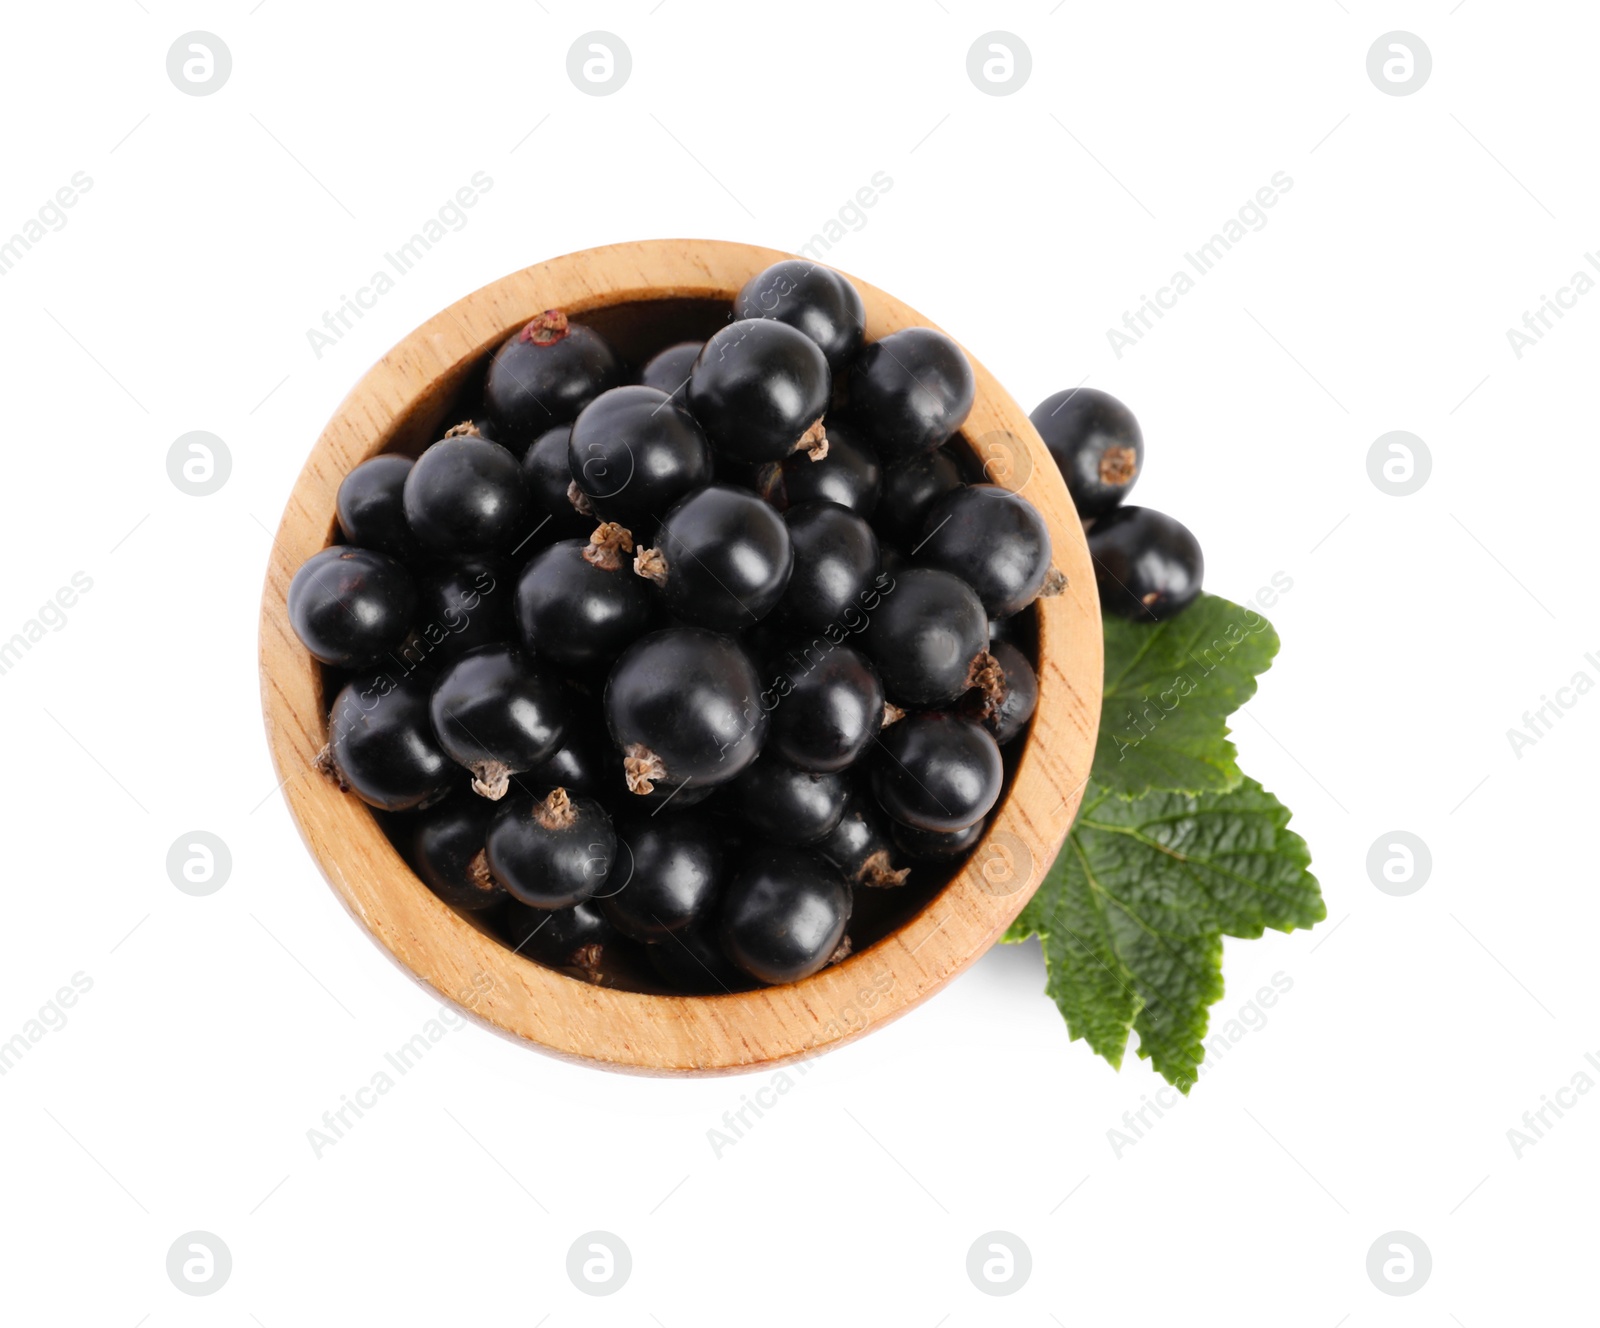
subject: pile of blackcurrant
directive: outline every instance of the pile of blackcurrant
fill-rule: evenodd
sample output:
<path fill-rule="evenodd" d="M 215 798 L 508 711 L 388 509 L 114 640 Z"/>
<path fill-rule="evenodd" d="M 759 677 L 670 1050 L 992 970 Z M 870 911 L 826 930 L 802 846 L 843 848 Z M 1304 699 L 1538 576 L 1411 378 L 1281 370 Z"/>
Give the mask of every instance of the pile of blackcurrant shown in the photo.
<path fill-rule="evenodd" d="M 933 329 L 909 328 L 866 343 L 862 298 L 846 278 L 809 262 L 790 259 L 753 276 L 733 303 L 633 345 L 600 312 L 581 323 L 547 310 L 502 344 L 446 418 L 459 421 L 417 455 L 379 454 L 348 474 L 336 497 L 340 542 L 307 559 L 288 588 L 289 620 L 322 669 L 329 710 L 324 772 L 374 808 L 395 845 L 432 892 L 507 945 L 540 962 L 595 982 L 707 994 L 800 980 L 877 938 L 896 920 L 942 887 L 979 840 L 1004 791 L 1036 703 L 1034 599 L 1060 589 L 1045 521 L 1024 497 L 989 483 L 959 432 L 974 402 L 974 373 L 959 346 Z M 1138 459 L 1111 462 L 1107 428 L 1079 413 L 1045 436 L 1071 438 L 1103 490 Z M 1134 554 L 1133 563 L 1161 594 L 1182 593 Z"/>
<path fill-rule="evenodd" d="M 1200 593 L 1204 567 L 1200 546 L 1192 533 L 1178 521 L 1153 509 L 1122 505 L 1142 469 L 1144 450 L 1142 432 L 1133 414 L 1118 399 L 1094 389 L 1079 388 L 1057 392 L 1040 403 L 1029 417 L 1059 466 L 1086 530 L 1102 611 L 1137 622 L 1152 623 L 1169 619 L 1184 610 Z"/>

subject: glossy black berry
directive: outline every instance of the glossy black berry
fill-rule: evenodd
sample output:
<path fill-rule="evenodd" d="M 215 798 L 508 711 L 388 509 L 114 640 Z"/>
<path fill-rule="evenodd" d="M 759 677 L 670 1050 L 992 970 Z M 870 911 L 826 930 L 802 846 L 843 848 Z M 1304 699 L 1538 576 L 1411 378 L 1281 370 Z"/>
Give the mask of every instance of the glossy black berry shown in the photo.
<path fill-rule="evenodd" d="M 413 463 L 410 458 L 394 454 L 385 454 L 371 458 L 355 467 L 342 481 L 337 492 L 336 507 L 340 530 L 346 543 L 386 554 L 404 564 L 414 562 L 421 550 L 404 517 L 403 485 Z"/>
<path fill-rule="evenodd" d="M 872 769 L 872 787 L 881 807 L 894 819 L 917 829 L 946 832 L 966 828 L 989 813 L 1000 795 L 1003 777 L 1002 757 L 993 738 L 975 722 L 947 712 L 919 712 L 908 715 L 884 730 Z"/>
<path fill-rule="evenodd" d="M 609 737 L 597 708 L 579 703 L 575 696 L 570 696 L 564 708 L 564 736 L 560 747 L 548 757 L 514 778 L 513 784 L 524 791 L 543 796 L 556 787 L 563 787 L 571 794 L 602 796 L 613 792 L 620 781 L 620 759 Z"/>
<path fill-rule="evenodd" d="M 510 553 L 526 540 L 536 525 L 520 463 L 505 447 L 481 438 L 461 436 L 439 440 L 423 452 L 408 474 L 403 490 L 406 520 L 421 544 L 432 553 L 446 555 Z"/>
<path fill-rule="evenodd" d="M 508 639 L 515 635 L 513 611 L 514 584 L 506 563 L 495 557 L 472 556 L 458 559 L 419 579 L 414 628 L 419 642 L 433 658 L 442 662 L 473 649 Z"/>
<path fill-rule="evenodd" d="M 710 915 L 723 880 L 723 855 L 716 829 L 699 814 L 665 815 L 634 817 L 618 827 L 618 861 L 600 903 L 611 922 L 625 934 L 643 942 L 659 941 Z"/>
<path fill-rule="evenodd" d="M 634 793 L 651 794 L 657 782 L 703 787 L 732 780 L 755 760 L 767 735 L 768 715 L 760 704 L 761 686 L 756 667 L 738 644 L 728 638 L 695 628 L 671 628 L 648 635 L 630 647 L 614 667 L 606 686 L 604 704 L 608 728 L 623 754 L 627 787 Z"/>
<path fill-rule="evenodd" d="M 729 793 L 738 817 L 762 842 L 789 845 L 810 845 L 826 837 L 837 825 L 843 813 L 847 787 L 843 776 L 802 770 L 769 753 L 764 754 L 729 785 Z"/>
<path fill-rule="evenodd" d="M 905 883 L 910 871 L 897 863 L 889 823 L 873 799 L 857 787 L 851 787 L 839 823 L 831 833 L 812 847 L 836 866 L 852 884 L 873 888 L 891 888 Z"/>
<path fill-rule="evenodd" d="M 982 685 L 963 698 L 961 709 L 966 716 L 983 725 L 1002 747 L 1023 732 L 1037 705 L 1038 683 L 1036 672 L 1026 656 L 1013 644 L 991 639 L 989 651 L 993 659 L 993 667 L 982 679 Z"/>
<path fill-rule="evenodd" d="M 537 532 L 525 552 L 563 539 L 587 537 L 597 523 L 595 515 L 579 510 L 572 501 L 573 483 L 568 460 L 571 425 L 563 425 L 546 431 L 533 441 L 521 460 L 531 503 L 530 524 Z"/>
<path fill-rule="evenodd" d="M 437 802 L 461 778 L 461 771 L 436 742 L 429 717 L 427 685 L 419 678 L 395 679 L 385 674 L 354 679 L 343 687 L 334 700 L 329 719 L 328 766 L 341 783 L 370 805 L 388 811 L 401 811 Z"/>
<path fill-rule="evenodd" d="M 688 381 L 703 344 L 698 341 L 684 341 L 667 347 L 652 357 L 643 367 L 640 373 L 640 382 L 644 385 L 665 392 L 681 403 L 686 402 Z"/>
<path fill-rule="evenodd" d="M 795 506 L 810 501 L 830 501 L 847 507 L 870 519 L 878 506 L 882 483 L 882 470 L 875 453 L 849 425 L 831 420 L 827 423 L 828 453 L 819 461 L 814 461 L 804 452 L 793 454 L 784 460 L 772 492 L 779 505 Z"/>
<path fill-rule="evenodd" d="M 699 424 L 683 407 L 656 388 L 635 385 L 611 389 L 586 406 L 572 426 L 567 458 L 571 476 L 597 516 L 623 525 L 644 541 L 653 533 L 655 519 L 685 495 L 711 481 L 711 451 Z"/>
<path fill-rule="evenodd" d="M 509 949 L 532 960 L 592 981 L 598 980 L 609 953 L 620 945 L 622 939 L 595 902 L 585 901 L 568 908 L 551 910 L 532 907 L 510 898 L 488 921 L 492 931 Z"/>
<path fill-rule="evenodd" d="M 386 554 L 348 546 L 332 546 L 313 555 L 302 564 L 289 585 L 287 604 L 291 626 L 311 654 L 322 663 L 348 668 L 368 665 L 399 644 L 409 632 L 417 598 L 412 580 L 405 568 Z"/>
<path fill-rule="evenodd" d="M 958 575 L 976 591 L 989 617 L 999 618 L 1014 614 L 1031 603 L 1045 586 L 1051 570 L 1051 538 L 1042 516 L 1026 498 L 996 485 L 972 485 L 953 490 L 933 506 L 924 521 L 923 533 L 915 554 L 919 562 Z"/>
<path fill-rule="evenodd" d="M 958 830 L 945 832 L 923 830 L 896 823 L 892 832 L 895 845 L 906 857 L 921 862 L 947 864 L 964 857 L 979 843 L 987 826 L 987 819 L 981 819 L 970 826 Z"/>
<path fill-rule="evenodd" d="M 520 793 L 505 800 L 489 826 L 486 848 L 492 875 L 518 900 L 535 908 L 566 909 L 593 896 L 604 888 L 616 857 L 616 837 L 610 818 L 599 802 L 585 797 L 574 797 L 557 788 L 541 800 Z"/>
<path fill-rule="evenodd" d="M 647 957 L 656 974 L 672 989 L 688 994 L 730 994 L 748 989 L 752 984 L 751 978 L 731 962 L 723 952 L 713 920 L 707 924 L 693 926 L 647 946 Z"/>
<path fill-rule="evenodd" d="M 931 706 L 953 700 L 977 682 L 976 674 L 988 661 L 988 620 L 976 593 L 960 578 L 939 569 L 914 567 L 898 573 L 872 614 L 860 641 L 877 668 L 889 699 L 905 706 Z"/>
<path fill-rule="evenodd" d="M 834 502 L 810 502 L 789 508 L 783 516 L 793 550 L 793 569 L 786 589 L 775 610 L 781 622 L 788 628 L 814 632 L 846 624 L 846 615 L 852 610 L 859 611 L 881 571 L 880 546 L 871 526 L 861 516 Z"/>
<path fill-rule="evenodd" d="M 726 888 L 720 916 L 720 935 L 724 951 L 739 968 L 764 983 L 796 982 L 822 969 L 841 946 L 851 910 L 851 889 L 835 867 L 818 853 L 786 848 L 757 849 L 733 871 Z"/>
<path fill-rule="evenodd" d="M 917 543 L 928 512 L 946 495 L 961 485 L 960 471 L 954 458 L 945 450 L 937 449 L 885 469 L 882 477 L 881 494 L 873 520 L 882 539 L 907 551 Z"/>
<path fill-rule="evenodd" d="M 507 897 L 505 890 L 491 877 L 485 849 L 488 826 L 494 810 L 492 803 L 466 790 L 417 815 L 411 841 L 411 857 L 419 876 L 433 892 L 453 908 L 469 912 L 481 912 L 502 903 Z"/>
<path fill-rule="evenodd" d="M 1120 507 L 1097 519 L 1088 536 L 1102 610 L 1134 621 L 1153 622 L 1171 618 L 1188 606 L 1201 592 L 1204 568 L 1203 554 L 1194 535 L 1178 521 L 1150 508 Z"/>
<path fill-rule="evenodd" d="M 735 319 L 770 318 L 797 328 L 819 346 L 834 374 L 843 370 L 861 347 L 865 327 L 865 311 L 861 297 L 852 284 L 839 273 L 805 260 L 792 258 L 773 265 L 746 282 L 733 304 Z"/>
<path fill-rule="evenodd" d="M 593 329 L 569 321 L 562 311 L 550 310 L 537 316 L 498 349 L 490 366 L 485 387 L 485 402 L 496 436 L 509 444 L 529 442 L 550 428 L 571 422 L 592 399 L 623 381 L 621 364 L 609 345 Z"/>
<path fill-rule="evenodd" d="M 821 451 L 822 419 L 831 395 L 831 375 L 821 349 L 808 336 L 785 324 L 762 318 L 734 322 L 719 330 L 704 344 L 688 386 L 688 405 L 717 449 L 748 462 L 777 461 L 798 450 Z"/>
<path fill-rule="evenodd" d="M 522 572 L 516 590 L 516 618 L 524 645 L 537 656 L 568 668 L 584 668 L 607 665 L 652 625 L 657 609 L 651 586 L 633 572 L 628 551 L 631 541 L 619 526 L 596 527 L 597 538 L 560 541 L 534 556 Z"/>
<path fill-rule="evenodd" d="M 860 425 L 884 461 L 892 464 L 935 449 L 950 439 L 966 419 L 975 399 L 975 378 L 965 354 L 953 340 L 934 329 L 916 327 L 900 330 L 866 346 L 857 358 L 849 379 L 849 418 Z"/>
<path fill-rule="evenodd" d="M 557 681 L 536 669 L 516 646 L 490 644 L 468 652 L 449 665 L 434 685 L 430 700 L 430 716 L 439 744 L 454 761 L 472 773 L 472 790 L 489 799 L 500 799 L 507 792 L 511 775 L 527 771 L 558 751 L 565 732 L 566 697 Z"/>
<path fill-rule="evenodd" d="M 776 607 L 790 581 L 794 557 L 788 528 L 781 515 L 751 492 L 728 485 L 708 485 L 687 496 L 665 515 L 656 534 L 654 547 L 641 551 L 634 565 L 640 576 L 660 587 L 667 612 L 684 622 L 719 632 L 734 632 L 753 625 Z"/>
<path fill-rule="evenodd" d="M 1142 433 L 1133 413 L 1115 397 L 1091 388 L 1076 388 L 1055 393 L 1039 404 L 1030 417 L 1061 471 L 1080 518 L 1100 517 L 1122 503 L 1138 478 L 1144 452 Z"/>
<path fill-rule="evenodd" d="M 883 724 L 885 700 L 882 682 L 870 661 L 853 648 L 826 643 L 823 649 L 798 651 L 779 660 L 767 694 L 771 710 L 770 750 L 799 769 L 825 773 L 840 772 L 857 762 L 866 753 Z"/>

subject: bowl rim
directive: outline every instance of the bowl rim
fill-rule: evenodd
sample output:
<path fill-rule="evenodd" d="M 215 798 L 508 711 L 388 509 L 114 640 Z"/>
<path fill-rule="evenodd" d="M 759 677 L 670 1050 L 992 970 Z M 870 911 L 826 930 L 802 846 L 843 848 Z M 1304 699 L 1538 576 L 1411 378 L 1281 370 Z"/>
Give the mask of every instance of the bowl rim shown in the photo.
<path fill-rule="evenodd" d="M 991 947 L 1031 896 L 1061 846 L 1081 799 L 1094 754 L 1102 689 L 1102 642 L 1098 597 L 1083 531 L 1060 474 L 1028 416 L 969 351 L 978 390 L 962 433 L 983 459 L 990 481 L 1027 494 L 1046 520 L 1067 590 L 1039 603 L 1039 701 L 1008 793 L 963 869 L 918 912 L 871 946 L 797 984 L 715 996 L 655 995 L 590 984 L 516 955 L 450 909 L 416 877 L 364 804 L 315 772 L 315 760 L 326 739 L 320 678 L 287 621 L 287 585 L 303 559 L 333 541 L 337 485 L 353 466 L 373 455 L 435 436 L 451 397 L 491 350 L 539 311 L 558 307 L 574 315 L 610 305 L 669 299 L 730 300 L 749 277 L 796 254 L 717 240 L 662 239 L 608 245 L 553 258 L 495 280 L 454 302 L 407 335 L 364 374 L 327 423 L 294 484 L 270 551 L 260 613 L 259 657 L 265 729 L 286 804 L 315 862 L 346 909 L 407 974 L 491 1030 L 566 1059 L 640 1073 L 705 1075 L 774 1067 L 851 1042 L 929 998 Z M 905 327 L 937 327 L 911 307 L 855 276 L 846 274 L 863 297 L 869 341 Z"/>

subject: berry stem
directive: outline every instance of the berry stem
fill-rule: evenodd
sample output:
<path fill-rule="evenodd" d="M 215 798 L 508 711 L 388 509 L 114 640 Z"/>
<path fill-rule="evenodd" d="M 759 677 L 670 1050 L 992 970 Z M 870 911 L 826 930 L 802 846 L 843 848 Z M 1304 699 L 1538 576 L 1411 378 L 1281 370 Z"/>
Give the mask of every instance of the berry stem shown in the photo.
<path fill-rule="evenodd" d="M 625 779 L 630 792 L 641 795 L 646 795 L 654 792 L 655 782 L 667 778 L 666 769 L 660 757 L 641 744 L 632 744 L 626 750 L 624 760 Z"/>
<path fill-rule="evenodd" d="M 497 801 L 503 798 L 508 791 L 511 771 L 505 764 L 497 761 L 486 761 L 472 767 L 472 777 L 471 786 L 474 792 L 492 801 Z"/>
<path fill-rule="evenodd" d="M 576 811 L 566 790 L 561 787 L 554 788 L 543 802 L 536 805 L 534 811 L 534 818 L 544 829 L 553 831 L 568 828 L 576 819 Z"/>
<path fill-rule="evenodd" d="M 602 522 L 595 530 L 581 555 L 585 561 L 602 570 L 617 571 L 624 565 L 624 555 L 634 551 L 634 543 L 631 533 L 626 527 L 614 522 Z"/>
<path fill-rule="evenodd" d="M 667 579 L 668 569 L 666 560 L 660 549 L 652 548 L 642 548 L 635 556 L 633 565 L 635 573 L 659 586 L 664 585 Z"/>
<path fill-rule="evenodd" d="M 795 451 L 804 451 L 812 462 L 817 462 L 826 458 L 830 450 L 823 419 L 819 417 L 801 436 L 796 444 Z"/>

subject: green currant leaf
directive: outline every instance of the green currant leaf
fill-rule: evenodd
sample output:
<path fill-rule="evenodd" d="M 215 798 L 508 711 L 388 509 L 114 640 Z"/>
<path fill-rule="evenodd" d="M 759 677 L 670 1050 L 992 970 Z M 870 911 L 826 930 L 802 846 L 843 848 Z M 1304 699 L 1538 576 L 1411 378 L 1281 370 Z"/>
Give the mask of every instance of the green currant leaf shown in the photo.
<path fill-rule="evenodd" d="M 1204 594 L 1174 619 L 1158 624 L 1140 624 L 1112 617 L 1105 618 L 1105 683 L 1098 741 L 1091 777 L 1102 786 L 1130 798 L 1154 789 L 1199 793 L 1234 788 L 1243 778 L 1225 719 L 1256 692 L 1256 676 L 1268 668 L 1280 645 L 1277 633 L 1263 616 L 1215 595 Z"/>
<path fill-rule="evenodd" d="M 1120 1066 L 1130 1027 L 1139 1033 L 1138 1054 L 1187 1094 L 1204 1056 L 1209 1006 L 1222 997 L 1222 936 L 1258 938 L 1267 927 L 1286 932 L 1322 921 L 1326 912 L 1304 840 L 1287 828 L 1291 813 L 1258 783 L 1243 778 L 1232 790 L 1209 793 L 1154 792 L 1131 800 L 1091 781 L 1072 833 L 1045 880 L 1005 937 L 1012 942 L 1037 933 L 1042 942 L 1048 970 L 1047 992 L 1061 1009 L 1073 1040 L 1082 1039 L 1114 1066 Z"/>

